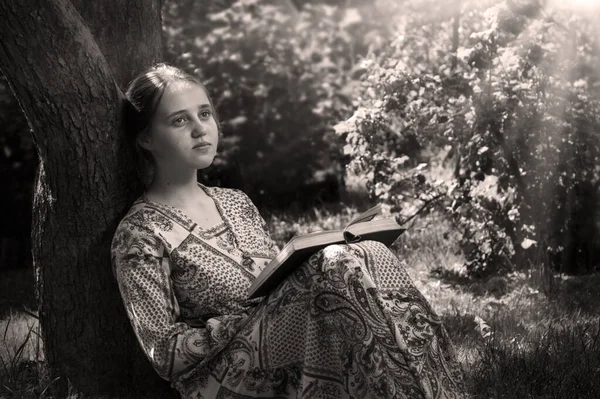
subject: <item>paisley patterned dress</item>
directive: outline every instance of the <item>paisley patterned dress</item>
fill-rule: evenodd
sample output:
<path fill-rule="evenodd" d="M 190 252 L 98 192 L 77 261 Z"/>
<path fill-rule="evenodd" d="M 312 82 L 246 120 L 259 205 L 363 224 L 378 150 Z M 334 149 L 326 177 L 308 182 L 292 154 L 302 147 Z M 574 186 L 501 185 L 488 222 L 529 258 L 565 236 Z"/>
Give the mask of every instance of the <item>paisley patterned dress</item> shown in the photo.
<path fill-rule="evenodd" d="M 242 191 L 201 186 L 214 201 L 221 215 L 222 223 L 204 231 L 180 210 L 140 197 L 120 223 L 112 242 L 112 263 L 126 310 L 143 351 L 161 377 L 170 381 L 184 398 L 411 398 L 465 398 L 460 366 L 456 362 L 453 348 L 439 318 L 411 281 L 402 264 L 383 244 L 371 241 L 347 245 L 332 245 L 314 254 L 268 296 L 247 301 L 246 290 L 278 249 L 270 238 L 264 221 L 248 197 Z"/>

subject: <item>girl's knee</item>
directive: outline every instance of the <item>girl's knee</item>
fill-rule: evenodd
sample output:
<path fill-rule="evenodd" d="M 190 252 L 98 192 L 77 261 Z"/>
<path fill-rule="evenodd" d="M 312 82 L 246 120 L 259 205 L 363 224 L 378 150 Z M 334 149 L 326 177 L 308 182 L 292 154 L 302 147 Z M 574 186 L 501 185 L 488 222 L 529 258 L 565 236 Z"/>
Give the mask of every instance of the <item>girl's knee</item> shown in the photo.
<path fill-rule="evenodd" d="M 329 272 L 333 270 L 339 270 L 340 272 L 343 270 L 353 269 L 360 266 L 362 261 L 361 257 L 357 251 L 357 248 L 353 248 L 354 244 L 334 244 L 326 247 L 319 251 L 318 260 L 318 269 L 322 272 Z"/>
<path fill-rule="evenodd" d="M 331 244 L 321 250 L 321 253 L 322 257 L 334 257 L 338 256 L 349 249 L 349 245 L 345 244 Z"/>

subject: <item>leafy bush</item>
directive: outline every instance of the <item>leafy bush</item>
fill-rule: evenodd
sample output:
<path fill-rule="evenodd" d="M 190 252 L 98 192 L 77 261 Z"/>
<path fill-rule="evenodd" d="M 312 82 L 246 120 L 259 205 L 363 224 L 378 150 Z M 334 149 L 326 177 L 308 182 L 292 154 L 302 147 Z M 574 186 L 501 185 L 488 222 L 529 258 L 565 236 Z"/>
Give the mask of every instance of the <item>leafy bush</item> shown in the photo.
<path fill-rule="evenodd" d="M 165 28 L 169 52 L 173 63 L 205 79 L 222 120 L 224 135 L 221 155 L 215 165 L 222 184 L 242 188 L 260 203 L 272 206 L 282 206 L 276 199 L 280 192 L 297 190 L 303 184 L 317 180 L 324 171 L 339 175 L 339 142 L 333 132 L 332 125 L 350 114 L 352 93 L 351 75 L 358 52 L 364 51 L 369 27 L 358 9 L 306 4 L 298 11 L 290 3 L 254 0 L 231 1 L 207 11 L 204 5 L 183 1 L 166 3 Z"/>
<path fill-rule="evenodd" d="M 592 34 L 592 22 L 570 10 L 546 8 L 536 1 L 512 1 L 491 6 L 479 1 L 479 8 L 463 3 L 463 12 L 458 16 L 439 13 L 435 24 L 430 23 L 433 17 L 406 13 L 400 20 L 398 36 L 386 46 L 363 61 L 365 86 L 359 106 L 352 117 L 336 125 L 336 131 L 346 142 L 344 150 L 352 159 L 352 169 L 368 176 L 370 193 L 408 215 L 424 202 L 438 196 L 444 198 L 443 205 L 462 233 L 461 244 L 467 258 L 467 265 L 472 273 L 488 272 L 525 261 L 530 247 L 540 246 L 552 255 L 557 268 L 566 272 L 590 271 L 594 265 L 596 200 L 598 195 L 598 160 L 599 96 L 598 65 L 599 47 Z M 448 147 L 454 160 L 454 179 L 436 182 L 426 170 L 432 159 L 427 154 Z"/>

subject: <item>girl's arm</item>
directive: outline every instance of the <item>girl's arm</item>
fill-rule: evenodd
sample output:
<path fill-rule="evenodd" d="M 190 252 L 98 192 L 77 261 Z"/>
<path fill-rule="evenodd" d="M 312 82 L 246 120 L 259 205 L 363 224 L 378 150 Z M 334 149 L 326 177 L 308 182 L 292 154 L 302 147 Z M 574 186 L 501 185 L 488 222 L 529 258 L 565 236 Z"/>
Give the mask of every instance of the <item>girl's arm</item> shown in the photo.
<path fill-rule="evenodd" d="M 144 352 L 160 376 L 167 380 L 171 380 L 208 359 L 226 345 L 234 336 L 243 317 L 239 315 L 231 315 L 215 317 L 207 320 L 206 325 L 201 328 L 192 327 L 180 320 L 179 306 L 174 295 L 169 273 L 170 268 L 168 255 L 160 241 L 141 227 L 123 220 L 115 235 L 112 244 L 112 261 L 113 269 L 128 316 L 138 340 Z"/>

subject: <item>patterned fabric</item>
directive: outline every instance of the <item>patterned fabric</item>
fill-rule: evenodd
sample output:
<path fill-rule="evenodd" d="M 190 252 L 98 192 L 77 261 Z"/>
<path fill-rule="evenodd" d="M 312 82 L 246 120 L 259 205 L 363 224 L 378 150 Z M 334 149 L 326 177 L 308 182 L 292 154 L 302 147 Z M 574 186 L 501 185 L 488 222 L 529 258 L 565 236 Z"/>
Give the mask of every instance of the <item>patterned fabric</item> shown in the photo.
<path fill-rule="evenodd" d="M 184 398 L 465 398 L 460 367 L 454 358 L 454 351 L 439 318 L 413 284 L 400 261 L 382 244 L 370 241 L 347 245 L 332 245 L 314 254 L 266 298 L 246 301 L 246 292 L 251 283 L 278 250 L 270 238 L 264 221 L 248 197 L 239 190 L 202 187 L 215 202 L 223 220 L 219 225 L 204 231 L 179 210 L 141 198 L 134 205 L 118 227 L 112 246 L 113 267 L 129 317 L 142 348 L 161 377 L 171 381 Z"/>

